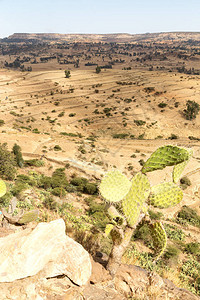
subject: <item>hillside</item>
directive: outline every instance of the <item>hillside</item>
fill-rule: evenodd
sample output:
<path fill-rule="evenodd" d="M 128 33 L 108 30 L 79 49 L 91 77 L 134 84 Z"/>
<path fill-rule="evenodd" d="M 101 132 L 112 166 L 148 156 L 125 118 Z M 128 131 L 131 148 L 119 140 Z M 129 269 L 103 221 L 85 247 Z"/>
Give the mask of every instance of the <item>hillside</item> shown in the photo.
<path fill-rule="evenodd" d="M 183 188 L 184 197 L 182 202 L 176 206 L 162 210 L 152 208 L 152 215 L 162 221 L 167 231 L 169 246 L 163 259 L 154 264 L 152 246 L 146 226 L 139 228 L 123 258 L 124 263 L 136 264 L 159 273 L 162 277 L 171 279 L 176 285 L 189 289 L 198 295 L 200 284 L 197 275 L 200 270 L 200 236 L 199 223 L 200 207 L 199 203 L 200 165 L 200 116 L 198 108 L 192 118 L 188 118 L 187 102 L 200 105 L 200 58 L 199 53 L 200 33 L 175 32 L 137 35 L 123 34 L 101 35 L 19 34 L 15 34 L 0 41 L 0 133 L 1 145 L 6 142 L 9 152 L 15 143 L 20 146 L 25 163 L 23 168 L 17 168 L 17 176 L 11 180 L 6 179 L 8 192 L 1 200 L 1 208 L 7 208 L 12 197 L 17 197 L 18 204 L 17 209 L 36 209 L 40 210 L 39 221 L 50 221 L 61 217 L 65 220 L 67 233 L 83 244 L 94 257 L 99 250 L 106 259 L 111 251 L 111 240 L 103 234 L 107 220 L 105 204 L 98 192 L 99 181 L 107 171 L 118 169 L 130 179 L 139 171 L 144 163 L 157 148 L 168 144 L 193 149 L 193 155 L 181 176 L 187 178 L 177 184 Z M 171 180 L 172 167 L 168 167 L 162 170 L 148 174 L 151 185 Z M 100 73 L 96 72 L 96 67 L 100 65 Z M 67 79 L 65 71 L 70 75 Z"/>

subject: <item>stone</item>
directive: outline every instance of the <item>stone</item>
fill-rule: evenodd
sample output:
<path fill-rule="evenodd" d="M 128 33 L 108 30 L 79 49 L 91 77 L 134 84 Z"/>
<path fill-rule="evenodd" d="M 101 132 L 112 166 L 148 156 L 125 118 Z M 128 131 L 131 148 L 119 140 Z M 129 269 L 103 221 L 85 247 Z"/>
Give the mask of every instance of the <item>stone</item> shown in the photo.
<path fill-rule="evenodd" d="M 88 252 L 79 244 L 65 234 L 65 225 L 64 220 L 60 219 L 47 223 L 39 223 L 35 229 L 28 228 L 20 232 L 15 233 L 5 237 L 0 238 L 0 282 L 11 282 L 17 279 L 25 278 L 29 276 L 33 276 L 40 272 L 45 278 L 49 278 L 61 275 L 66 275 L 76 284 L 81 286 L 87 283 L 91 275 L 92 265 L 91 267 L 91 262 Z"/>

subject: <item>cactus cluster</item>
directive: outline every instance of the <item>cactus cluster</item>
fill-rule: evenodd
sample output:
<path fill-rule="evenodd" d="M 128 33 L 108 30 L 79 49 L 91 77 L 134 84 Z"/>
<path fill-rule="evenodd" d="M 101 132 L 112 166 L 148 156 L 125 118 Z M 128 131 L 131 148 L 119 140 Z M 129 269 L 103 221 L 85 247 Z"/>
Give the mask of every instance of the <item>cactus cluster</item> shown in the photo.
<path fill-rule="evenodd" d="M 115 226 L 123 228 L 127 226 L 134 229 L 140 221 L 142 215 L 147 217 L 146 219 L 153 237 L 156 260 L 164 252 L 167 243 L 167 239 L 165 231 L 161 223 L 151 221 L 148 215 L 148 205 L 160 208 L 167 208 L 177 204 L 183 199 L 183 192 L 177 184 L 182 172 L 192 155 L 191 149 L 182 148 L 175 146 L 169 145 L 158 148 L 143 165 L 142 170 L 133 177 L 131 181 L 118 170 L 108 172 L 102 180 L 99 187 L 100 193 L 104 199 L 110 203 L 109 213 L 115 209 L 115 216 L 117 216 L 116 208 L 112 208 L 116 203 L 120 201 L 123 214 L 120 218 L 124 218 L 126 222 L 122 222 L 117 224 L 113 222 L 106 227 L 106 234 L 111 233 L 112 238 L 112 231 L 115 232 Z M 165 182 L 151 187 L 147 177 L 145 173 L 162 169 L 168 166 L 174 166 L 172 174 L 172 182 Z M 114 219 L 112 215 L 112 220 Z"/>

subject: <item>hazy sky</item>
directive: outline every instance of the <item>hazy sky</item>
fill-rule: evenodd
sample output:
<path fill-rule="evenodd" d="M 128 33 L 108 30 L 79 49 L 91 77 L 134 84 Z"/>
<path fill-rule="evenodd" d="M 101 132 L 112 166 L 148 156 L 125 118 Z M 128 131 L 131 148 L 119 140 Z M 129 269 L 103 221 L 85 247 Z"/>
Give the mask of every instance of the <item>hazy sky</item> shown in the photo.
<path fill-rule="evenodd" d="M 200 0 L 107 0 L 0 0 L 0 37 L 5 37 L 16 32 L 30 32 L 37 33 L 45 32 L 68 33 L 141 33 L 151 32 L 174 31 L 200 31 Z"/>

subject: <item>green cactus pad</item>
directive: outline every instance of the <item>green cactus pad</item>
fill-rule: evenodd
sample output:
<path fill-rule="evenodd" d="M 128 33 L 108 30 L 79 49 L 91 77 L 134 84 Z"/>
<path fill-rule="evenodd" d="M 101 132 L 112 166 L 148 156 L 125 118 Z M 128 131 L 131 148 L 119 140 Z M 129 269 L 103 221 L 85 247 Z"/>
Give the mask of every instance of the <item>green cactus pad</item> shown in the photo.
<path fill-rule="evenodd" d="M 100 193 L 105 200 L 112 202 L 118 202 L 122 200 L 126 195 L 128 193 L 131 186 L 131 183 L 126 176 L 121 173 L 120 171 L 116 170 L 107 173 L 100 183 L 99 189 Z"/>
<path fill-rule="evenodd" d="M 132 185 L 128 193 L 124 199 L 123 198 L 122 205 L 123 211 L 128 223 L 131 227 L 133 227 L 137 221 L 140 214 L 140 212 L 143 208 L 144 203 L 147 199 L 149 195 L 150 191 L 150 186 L 149 182 L 147 178 L 144 174 L 140 173 L 138 173 L 133 177 L 132 181 Z"/>
<path fill-rule="evenodd" d="M 146 173 L 152 171 L 165 168 L 167 166 L 177 165 L 178 164 L 188 160 L 189 158 L 189 153 L 186 149 L 175 146 L 167 145 L 169 146 L 164 146 L 157 149 L 150 157 L 145 163 L 142 169 L 142 173 Z"/>
<path fill-rule="evenodd" d="M 174 166 L 172 175 L 173 179 L 173 182 L 176 183 L 177 183 L 185 167 L 189 161 L 192 156 L 193 153 L 191 149 L 188 149 L 189 156 L 188 160 L 185 161 L 181 163 Z"/>
<path fill-rule="evenodd" d="M 182 200 L 183 194 L 182 190 L 175 184 L 172 182 L 166 182 L 168 183 L 164 183 L 153 186 L 151 192 L 149 199 L 149 204 L 159 208 L 167 208 L 171 206 L 173 206 L 177 204 Z"/>
<path fill-rule="evenodd" d="M 110 233 L 114 226 L 113 224 L 107 224 L 105 230 L 105 235 L 108 237 Z"/>
<path fill-rule="evenodd" d="M 22 224 L 26 224 L 30 222 L 34 221 L 38 218 L 39 212 L 38 210 L 34 210 L 26 212 L 25 212 L 21 218 L 17 221 L 17 223 Z"/>
<path fill-rule="evenodd" d="M 162 255 L 166 248 L 167 242 L 167 236 L 164 228 L 161 222 L 155 222 L 155 223 L 151 225 L 151 232 L 153 240 L 154 250 L 156 255 L 156 259 L 157 259 Z"/>
<path fill-rule="evenodd" d="M 5 185 L 4 181 L 0 180 L 0 197 L 4 196 L 6 193 L 6 183 Z"/>

